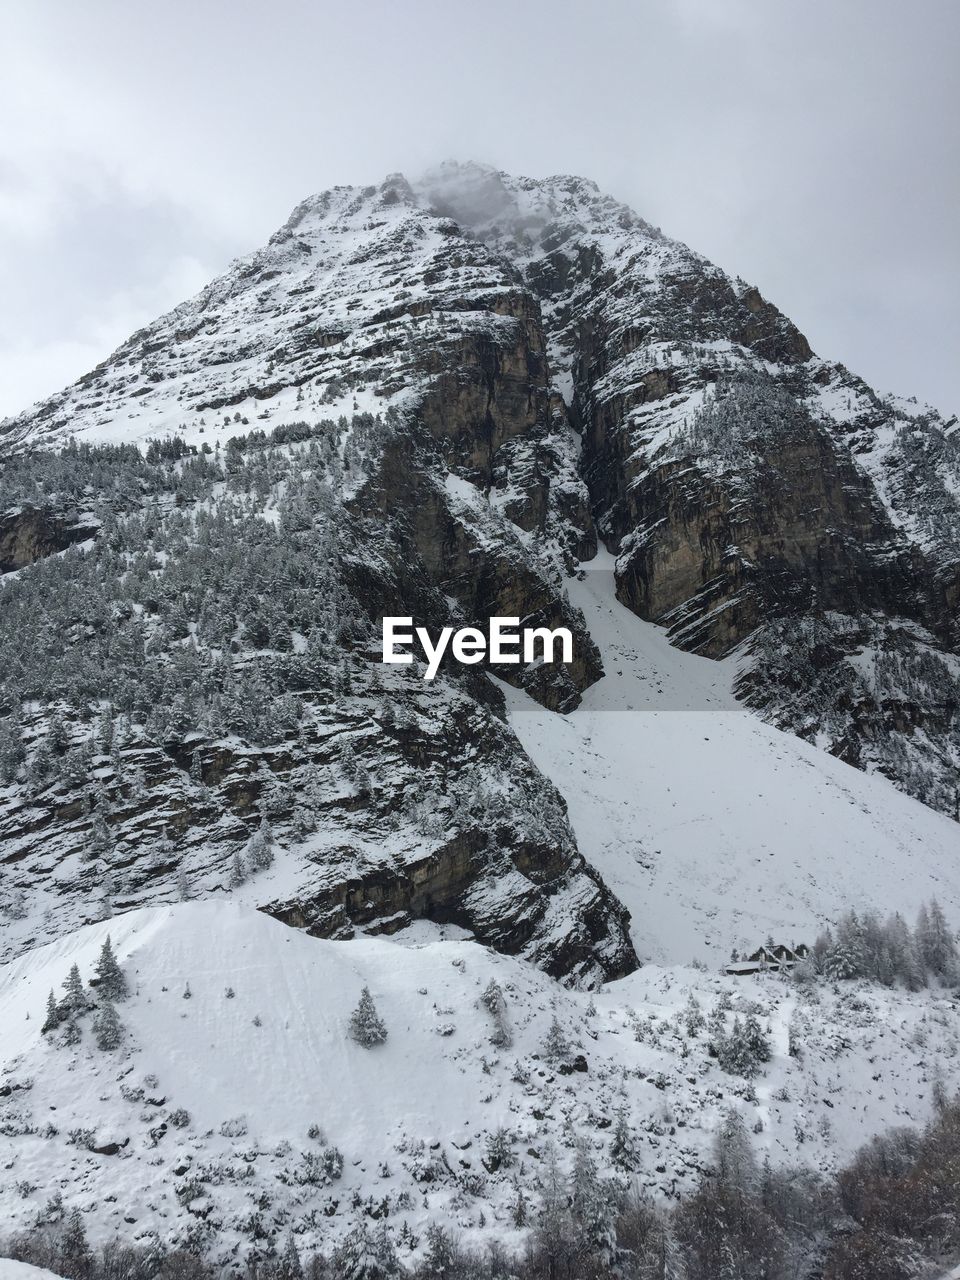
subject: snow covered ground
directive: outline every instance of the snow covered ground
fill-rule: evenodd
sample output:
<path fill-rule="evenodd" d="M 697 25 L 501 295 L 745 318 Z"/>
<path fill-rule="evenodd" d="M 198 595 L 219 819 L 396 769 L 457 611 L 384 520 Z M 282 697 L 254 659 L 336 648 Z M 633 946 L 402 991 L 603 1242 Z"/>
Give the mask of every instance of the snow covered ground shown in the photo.
<path fill-rule="evenodd" d="M 386 1209 L 396 1234 L 406 1221 L 417 1234 L 431 1218 L 455 1226 L 468 1242 L 492 1237 L 518 1242 L 511 1214 L 519 1183 L 535 1203 L 537 1174 L 552 1143 L 568 1164 L 575 1140 L 585 1139 L 607 1167 L 613 1122 L 621 1108 L 628 1118 L 640 1181 L 665 1196 L 692 1185 L 725 1109 L 741 1109 L 762 1153 L 778 1163 L 799 1158 L 827 1169 L 882 1127 L 922 1120 L 928 1112 L 934 1062 L 949 1070 L 958 1056 L 957 1004 L 940 993 L 821 988 L 811 999 L 775 977 L 733 979 L 691 968 L 647 966 L 594 996 L 563 989 L 533 967 L 461 939 L 411 944 L 375 937 L 340 943 L 310 938 L 247 908 L 227 903 L 189 903 L 130 912 L 39 949 L 0 969 L 0 1154 L 0 1217 L 8 1231 L 28 1225 L 58 1190 L 67 1208 L 79 1207 L 91 1240 L 206 1240 L 223 1259 L 291 1226 L 303 1250 L 336 1240 L 360 1211 Z M 61 1032 L 40 1034 L 47 991 L 58 991 L 74 961 L 87 981 L 108 931 L 131 986 L 131 997 L 119 1006 L 126 1038 L 117 1052 L 97 1050 L 86 1014 L 78 1046 L 57 1045 Z M 693 992 L 708 1015 L 725 992 L 732 1006 L 727 1019 L 753 1010 L 769 1030 L 774 1058 L 754 1082 L 724 1073 L 708 1054 L 705 1032 L 685 1033 L 680 1014 Z M 348 1038 L 348 1020 L 366 984 L 390 1033 L 386 1044 L 366 1050 Z M 493 979 L 503 991 L 510 1045 L 493 1045 L 494 1020 L 479 998 Z M 545 1038 L 555 1015 L 580 1070 L 563 1070 L 543 1057 Z M 486 1140 L 503 1126 L 511 1155 L 508 1167 L 485 1168 Z M 791 1020 L 802 1056 L 787 1054 Z"/>
<path fill-rule="evenodd" d="M 912 920 L 921 902 L 937 897 L 951 920 L 960 919 L 960 826 L 895 790 L 884 778 L 864 774 L 794 737 L 765 724 L 737 703 L 730 692 L 736 660 L 719 663 L 671 647 L 662 629 L 641 620 L 614 599 L 613 557 L 602 551 L 569 587 L 603 656 L 605 678 L 588 689 L 578 710 L 561 719 L 505 685 L 511 724 L 528 753 L 564 794 L 581 851 L 632 913 L 634 946 L 641 957 L 670 962 L 725 961 L 733 946 L 753 952 L 771 932 L 777 941 L 810 943 L 824 924 L 851 907 L 872 907 L 884 915 L 897 909 Z"/>
<path fill-rule="evenodd" d="M 25 1263 L 6 1258 L 0 1258 L 0 1280 L 52 1280 L 58 1280 L 54 1273 L 48 1270 Z"/>

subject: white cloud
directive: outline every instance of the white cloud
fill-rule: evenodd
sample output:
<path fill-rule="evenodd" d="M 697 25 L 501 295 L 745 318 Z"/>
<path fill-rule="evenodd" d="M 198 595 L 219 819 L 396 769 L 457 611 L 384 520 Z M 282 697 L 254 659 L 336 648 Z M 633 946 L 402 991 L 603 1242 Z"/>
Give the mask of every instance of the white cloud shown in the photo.
<path fill-rule="evenodd" d="M 211 276 L 211 270 L 197 259 L 182 257 L 172 262 L 164 276 L 148 288 L 120 291 L 96 300 L 96 307 L 77 318 L 75 327 L 80 337 L 32 341 L 14 338 L 0 345 L 0 418 L 12 415 L 59 390 L 90 370 L 134 332 L 201 289 Z"/>

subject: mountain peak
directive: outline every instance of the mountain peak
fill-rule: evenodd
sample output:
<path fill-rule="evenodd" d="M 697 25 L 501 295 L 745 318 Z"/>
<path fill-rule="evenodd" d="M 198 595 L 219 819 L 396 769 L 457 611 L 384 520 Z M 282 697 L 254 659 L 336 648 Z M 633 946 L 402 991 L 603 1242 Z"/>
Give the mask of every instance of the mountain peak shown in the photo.
<path fill-rule="evenodd" d="M 485 238 L 540 237 L 547 228 L 560 221 L 598 234 L 612 223 L 626 229 L 653 231 L 634 211 L 602 193 L 596 183 L 584 177 L 563 174 L 542 178 L 510 175 L 489 165 L 475 162 L 447 161 L 425 173 L 413 186 L 424 204 Z"/>

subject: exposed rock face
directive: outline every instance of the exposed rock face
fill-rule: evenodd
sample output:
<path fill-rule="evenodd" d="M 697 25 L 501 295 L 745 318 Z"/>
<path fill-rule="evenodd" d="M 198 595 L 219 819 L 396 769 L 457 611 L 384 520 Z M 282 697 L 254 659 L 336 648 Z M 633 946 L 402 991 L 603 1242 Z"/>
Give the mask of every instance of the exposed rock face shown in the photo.
<path fill-rule="evenodd" d="M 403 562 L 423 564 L 428 583 L 456 599 L 466 620 L 476 622 L 495 616 L 518 617 L 529 626 L 568 626 L 574 634 L 574 662 L 524 672 L 513 666 L 498 667 L 497 674 L 513 684 L 519 680 L 536 699 L 556 710 L 570 710 L 579 700 L 579 692 L 599 676 L 601 667 L 597 650 L 578 617 L 564 602 L 553 581 L 532 557 L 513 522 L 491 510 L 472 487 L 438 483 L 435 473 L 412 453 L 408 436 L 387 445 L 380 468 L 353 505 L 357 513 L 389 524 L 393 536 L 383 541 L 382 552 L 394 569 L 387 592 L 370 601 L 372 616 L 399 612 L 398 601 L 407 603 L 410 613 L 438 626 L 447 620 L 436 613 L 424 613 L 422 593 L 411 598 L 397 594 L 394 583 L 409 580 Z M 361 589 L 360 599 L 370 599 Z"/>
<path fill-rule="evenodd" d="M 910 617 L 929 617 L 933 602 L 925 588 L 924 557 L 898 535 L 863 475 L 837 449 L 825 432 L 812 423 L 802 434 L 779 440 L 775 456 L 761 456 L 748 488 L 699 471 L 692 456 L 668 461 L 639 475 L 623 505 L 624 527 L 619 575 L 619 596 L 642 617 L 668 625 L 676 642 L 712 657 L 724 656 L 768 617 L 820 607 L 860 611 L 883 610 Z"/>
<path fill-rule="evenodd" d="M 566 852 L 535 843 L 513 844 L 507 857 L 491 860 L 486 837 L 478 832 L 456 839 L 401 869 L 372 866 L 347 879 L 332 878 L 329 888 L 263 907 L 268 914 L 320 937 L 350 938 L 358 927 L 369 933 L 394 933 L 416 919 L 455 924 L 471 931 L 479 941 L 507 954 L 520 954 L 557 978 L 591 983 L 624 975 L 636 967 L 636 957 L 628 941 L 628 918 L 623 907 L 582 863 L 572 864 Z"/>
<path fill-rule="evenodd" d="M 601 669 L 595 648 L 563 596 L 560 571 L 571 554 L 595 545 L 586 489 L 576 472 L 567 412 L 549 393 L 540 308 L 513 268 L 444 219 L 419 208 L 404 181 L 390 178 L 381 188 L 332 192 L 304 203 L 270 245 L 169 316 L 131 338 L 115 357 L 39 410 L 33 421 L 53 444 L 93 423 L 100 439 L 187 438 L 185 452 L 245 434 L 253 418 L 266 429 L 345 414 L 333 448 L 325 441 L 326 477 L 313 476 L 311 498 L 333 491 L 331 511 L 297 508 L 294 528 L 327 523 L 333 577 L 378 629 L 382 615 L 406 612 L 431 629 L 507 613 L 537 624 L 568 625 L 576 636 L 574 661 L 565 667 L 503 668 L 549 707 L 571 707 Z M 139 709 L 119 756 L 103 766 L 94 803 L 87 782 L 74 783 L 61 746 L 38 784 L 0 799 L 0 820 L 18 917 L 40 883 L 54 876 L 63 891 L 50 916 L 99 911 L 102 889 L 122 908 L 175 894 L 180 876 L 200 895 L 229 888 L 231 855 L 244 850 L 261 812 L 268 809 L 286 873 L 283 893 L 261 878 L 248 887 L 258 905 L 339 937 L 354 926 L 377 931 L 417 917 L 455 922 L 571 981 L 594 983 L 634 965 L 624 912 L 580 858 L 557 794 L 532 768 L 502 720 L 500 693 L 475 670 L 444 667 L 461 694 L 451 702 L 448 684 L 424 685 L 418 672 L 392 672 L 381 685 L 367 666 L 374 654 L 352 641 L 346 654 L 324 652 L 322 678 L 297 672 L 290 683 L 303 712 L 296 743 L 231 742 L 179 715 L 177 727 L 141 728 Z M 194 521 L 204 493 L 161 493 L 157 509 Z M 156 591 L 146 609 L 161 624 L 153 642 L 160 657 L 184 626 L 169 630 L 163 590 Z M 48 726 L 35 714 L 25 719 L 28 771 L 37 773 L 34 749 Z M 347 425 L 356 410 L 387 412 L 387 422 L 367 435 Z M 338 763 L 346 746 L 369 783 L 352 785 Z M 259 514 L 278 497 L 265 477 L 251 508 Z M 250 451 L 229 454 L 228 474 L 262 450 L 252 437 Z M 7 425 L 7 442 L 16 448 L 28 425 L 24 418 Z M 126 619 L 142 605 L 119 600 L 103 609 Z M 293 425 L 275 448 L 289 451 L 304 434 Z M 137 518 L 137 504 L 128 500 L 114 515 Z M 102 696 L 118 696 L 106 670 Z M 101 612 L 76 628 L 102 627 Z M 499 800 L 494 814 L 484 788 L 491 786 Z M 349 689 L 335 669 L 349 664 Z M 303 794 L 310 814 L 304 838 Z"/>
<path fill-rule="evenodd" d="M 26 505 L 10 511 L 0 518 L 0 574 L 20 569 L 69 546 L 95 536 L 99 528 L 98 522 L 90 516 L 71 512 L 60 512 Z"/>
<path fill-rule="evenodd" d="M 96 808 L 91 809 L 85 789 L 62 785 L 0 797 L 0 840 L 5 884 L 18 886 L 13 916 L 5 932 L 5 956 L 39 940 L 36 913 L 26 909 L 39 892 L 45 897 L 48 930 L 98 910 L 104 890 L 118 911 L 177 895 L 187 874 L 191 893 L 202 897 L 228 889 L 232 851 L 244 850 L 262 814 L 268 813 L 282 876 L 253 879 L 234 891 L 251 897 L 268 913 L 318 936 L 348 938 L 356 931 L 392 932 L 418 919 L 459 924 L 496 949 L 523 956 L 559 978 L 587 986 L 630 971 L 636 965 L 625 912 L 579 855 L 558 794 L 538 775 L 501 719 L 466 695 L 425 687 L 406 705 L 425 709 L 400 725 L 379 723 L 369 715 L 370 699 L 358 670 L 352 695 L 327 708 L 312 730 L 305 724 L 296 742 L 268 748 L 195 738 L 180 746 L 130 741 L 121 749 L 119 774 L 107 755 L 100 757 Z M 345 742 L 370 780 L 360 789 L 345 779 L 340 765 Z M 503 789 L 504 802 L 491 808 L 476 787 L 480 776 Z M 106 813 L 106 848 L 97 846 L 96 812 Z M 451 836 L 444 815 L 444 795 L 458 827 Z M 300 830 L 303 804 L 309 805 L 309 835 Z"/>

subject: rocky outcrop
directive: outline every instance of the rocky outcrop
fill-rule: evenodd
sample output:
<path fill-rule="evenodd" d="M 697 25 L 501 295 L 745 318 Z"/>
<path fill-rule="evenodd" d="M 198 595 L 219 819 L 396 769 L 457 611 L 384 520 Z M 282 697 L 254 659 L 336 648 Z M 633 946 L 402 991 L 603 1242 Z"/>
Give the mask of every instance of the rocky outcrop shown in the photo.
<path fill-rule="evenodd" d="M 25 505 L 8 512 L 0 518 L 0 574 L 21 569 L 45 557 L 62 551 L 71 545 L 95 537 L 99 530 L 99 522 L 87 513 L 57 511 L 29 505 Z"/>
<path fill-rule="evenodd" d="M 426 209 L 402 175 L 392 175 L 378 187 L 337 189 L 304 201 L 266 247 L 242 261 L 190 301 L 136 334 L 95 371 L 29 414 L 1 425 L 0 439 L 19 443 L 29 422 L 51 443 L 122 416 L 130 438 L 149 438 L 152 419 L 181 420 L 181 437 L 209 447 L 241 432 L 253 417 L 265 426 L 284 420 L 308 421 L 365 408 L 392 413 L 386 448 L 364 459 L 365 475 L 352 479 L 351 509 L 409 531 L 405 549 L 421 559 L 432 584 L 459 603 L 464 621 L 483 625 L 492 612 L 513 612 L 577 630 L 577 660 L 562 672 L 530 674 L 527 687 L 550 706 L 570 708 L 600 671 L 597 653 L 562 599 L 561 570 L 596 545 L 586 490 L 576 471 L 575 439 L 562 404 L 551 392 L 541 304 L 514 266 L 438 211 Z"/>
<path fill-rule="evenodd" d="M 379 590 L 372 582 L 357 592 L 368 604 L 372 616 L 401 612 L 401 604 L 423 624 L 439 626 L 447 621 L 444 600 L 453 597 L 465 622 L 482 626 L 492 615 L 522 618 L 527 626 L 568 626 L 574 637 L 574 662 L 529 670 L 512 666 L 499 667 L 496 673 L 509 682 L 521 685 L 540 701 L 556 710 L 569 710 L 578 703 L 581 691 L 602 674 L 600 657 L 580 617 L 563 599 L 557 579 L 538 563 L 512 523 L 491 511 L 481 488 L 468 482 L 452 486 L 443 482 L 405 436 L 389 443 L 379 469 L 355 500 L 354 510 L 390 530 L 381 541 L 383 557 L 396 571 Z M 413 564 L 423 565 L 425 582 L 438 593 L 431 603 L 409 569 Z"/>
<path fill-rule="evenodd" d="M 61 926 L 99 918 L 105 906 L 119 912 L 185 895 L 204 897 L 231 891 L 285 920 L 327 937 L 394 930 L 416 919 L 457 923 L 491 946 L 525 957 L 566 982 L 593 986 L 636 965 L 625 911 L 582 860 L 557 791 L 533 767 L 503 718 L 503 696 L 477 669 L 454 666 L 429 683 L 414 668 L 382 668 L 366 641 L 327 648 L 304 666 L 291 653 L 281 686 L 292 733 L 276 732 L 273 745 L 239 725 L 236 733 L 198 729 L 197 711 L 155 721 L 148 706 L 132 710 L 110 744 L 70 710 L 55 728 L 42 698 L 25 705 L 18 734 L 24 766 L 0 792 L 1 905 L 8 915 L 4 955 L 45 940 Z M 370 510 L 342 513 L 342 571 L 337 587 L 343 627 L 351 616 L 342 592 L 371 611 L 406 606 L 419 621 L 445 623 L 451 610 L 404 527 L 410 510 L 409 497 L 385 527 Z M 110 654 L 125 651 L 133 636 L 121 627 L 103 635 L 105 660 L 99 677 L 87 662 L 86 677 L 129 707 Z M 98 544 L 82 562 L 103 597 L 94 617 L 104 618 L 112 590 L 110 549 Z M 165 672 L 185 654 L 160 626 L 150 648 L 163 656 L 146 678 L 163 705 Z M 266 819 L 278 876 L 252 858 L 250 843 Z M 14 627 L 33 596 L 11 598 L 4 615 Z M 257 702 L 277 698 L 278 690 L 260 681 Z M 12 743 L 0 739 L 0 762 L 7 768 Z M 247 653 L 238 659 L 238 675 L 256 661 Z M 57 603 L 73 616 L 73 601 L 61 594 Z M 163 617 L 158 590 L 151 609 Z M 42 895 L 45 913 L 31 909 Z"/>
<path fill-rule="evenodd" d="M 476 832 L 454 839 L 423 858 L 398 869 L 369 864 L 348 878 L 332 877 L 329 887 L 289 901 L 268 904 L 261 909 L 284 922 L 320 937 L 349 938 L 360 928 L 369 933 L 394 933 L 416 919 L 455 924 L 470 931 L 481 942 L 499 951 L 528 958 L 553 976 L 589 985 L 624 975 L 636 967 L 636 957 L 628 940 L 628 914 L 592 872 L 559 849 L 531 842 L 510 846 L 504 855 L 491 857 L 489 834 Z M 571 891 L 577 899 L 578 911 L 547 943 L 556 901 L 568 901 Z"/>
<path fill-rule="evenodd" d="M 711 657 L 723 657 L 767 618 L 803 612 L 814 606 L 856 612 L 881 610 L 901 616 L 930 619 L 937 607 L 923 556 L 897 534 L 864 477 L 836 449 L 824 432 L 811 424 L 809 431 L 779 441 L 775 455 L 761 458 L 749 477 L 715 477 L 700 471 L 692 455 L 651 466 L 631 488 L 621 510 L 618 596 L 640 616 L 667 626 L 675 642 Z"/>

